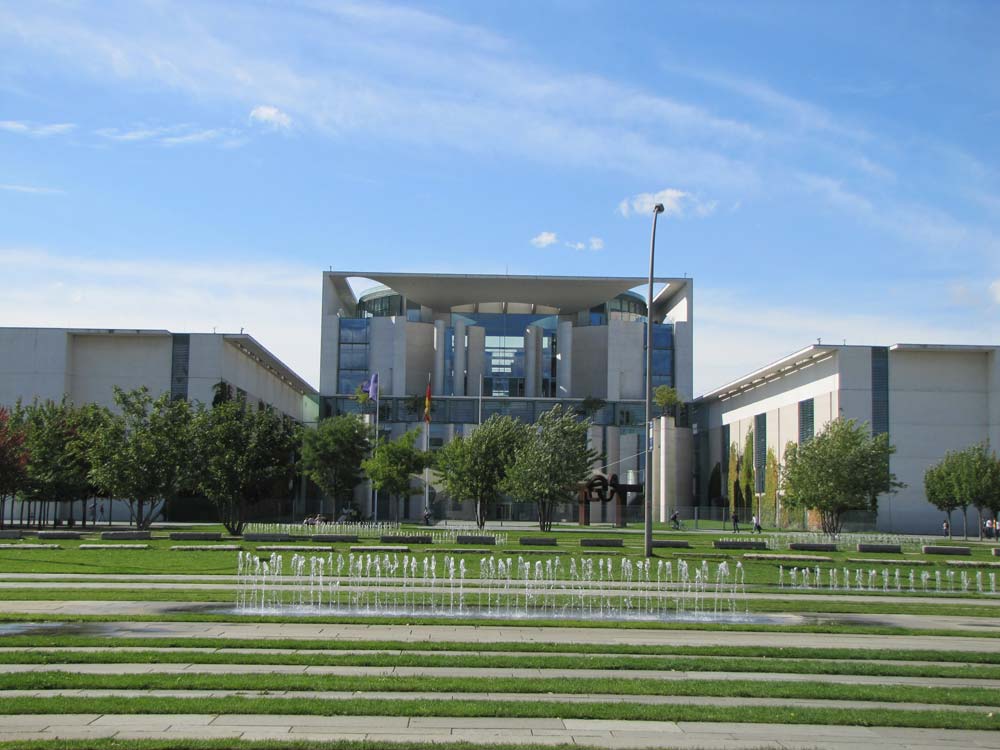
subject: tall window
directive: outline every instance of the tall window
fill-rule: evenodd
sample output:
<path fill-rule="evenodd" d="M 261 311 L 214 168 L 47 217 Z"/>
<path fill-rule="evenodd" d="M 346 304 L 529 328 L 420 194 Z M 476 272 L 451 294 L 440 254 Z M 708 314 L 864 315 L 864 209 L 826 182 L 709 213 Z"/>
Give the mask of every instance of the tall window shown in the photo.
<path fill-rule="evenodd" d="M 652 360 L 652 389 L 662 385 L 674 386 L 674 358 L 673 323 L 667 323 L 663 324 L 654 324 L 652 334 L 653 343 Z"/>
<path fill-rule="evenodd" d="M 889 433 L 889 360 L 887 347 L 872 347 L 871 360 L 872 404 L 872 431 L 873 435 Z"/>
<path fill-rule="evenodd" d="M 798 407 L 798 443 L 801 445 L 806 443 L 814 437 L 814 399 L 810 398 L 799 402 Z"/>
<path fill-rule="evenodd" d="M 369 337 L 368 339 L 369 323 L 368 319 L 357 319 L 341 318 L 340 323 L 340 329 L 338 351 L 338 394 L 352 394 L 369 376 L 368 367 Z"/>
<path fill-rule="evenodd" d="M 761 493 L 764 492 L 765 481 L 767 433 L 766 432 L 766 414 L 759 414 L 754 417 L 753 455 L 755 476 L 755 492 Z"/>

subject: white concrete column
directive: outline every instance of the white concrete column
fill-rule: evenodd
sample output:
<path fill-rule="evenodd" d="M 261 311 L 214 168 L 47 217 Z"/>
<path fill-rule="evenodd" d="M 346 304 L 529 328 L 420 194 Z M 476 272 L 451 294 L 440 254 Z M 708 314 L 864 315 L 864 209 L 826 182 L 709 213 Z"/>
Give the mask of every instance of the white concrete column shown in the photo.
<path fill-rule="evenodd" d="M 338 312 L 340 307 L 336 293 L 331 279 L 324 274 L 323 278 L 321 332 L 320 394 L 324 396 L 331 396 L 337 393 L 338 364 L 339 354 L 339 321 Z"/>
<path fill-rule="evenodd" d="M 525 345 L 525 397 L 532 398 L 538 397 L 541 386 L 541 348 L 543 332 L 539 326 L 528 326 L 525 331 L 524 341 Z"/>
<path fill-rule="evenodd" d="M 559 323 L 557 331 L 556 343 L 557 397 L 562 398 L 570 398 L 572 394 L 572 361 L 573 327 L 572 321 L 564 321 Z"/>
<path fill-rule="evenodd" d="M 454 331 L 454 354 L 453 359 L 454 375 L 453 379 L 454 389 L 453 395 L 458 396 L 466 396 L 465 376 L 466 370 L 466 325 L 464 321 L 459 320 L 455 322 Z"/>
<path fill-rule="evenodd" d="M 434 355 L 432 381 L 432 391 L 433 395 L 439 396 L 443 395 L 444 379 L 445 353 L 445 340 L 446 328 L 444 320 L 438 320 L 434 322 Z"/>
<path fill-rule="evenodd" d="M 485 374 L 485 329 L 480 326 L 467 326 L 466 331 L 468 339 L 466 351 L 467 388 L 466 395 L 473 396 L 480 396 L 481 379 Z"/>

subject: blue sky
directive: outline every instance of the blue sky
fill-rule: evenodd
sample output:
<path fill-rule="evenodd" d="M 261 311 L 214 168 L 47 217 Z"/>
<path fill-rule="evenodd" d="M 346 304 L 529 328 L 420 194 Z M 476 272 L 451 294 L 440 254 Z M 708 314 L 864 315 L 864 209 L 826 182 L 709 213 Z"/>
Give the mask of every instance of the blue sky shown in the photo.
<path fill-rule="evenodd" d="M 695 277 L 696 392 L 702 392 L 819 339 L 884 345 L 899 341 L 1000 344 L 1000 5 L 990 2 L 691 2 L 433 2 L 407 5 L 301 0 L 281 2 L 0 1 L 0 325 L 151 327 L 201 331 L 244 328 L 315 384 L 318 379 L 321 270 L 325 268 L 515 274 L 645 275 L 651 203 L 659 199 L 669 207 L 659 229 L 657 273 Z"/>

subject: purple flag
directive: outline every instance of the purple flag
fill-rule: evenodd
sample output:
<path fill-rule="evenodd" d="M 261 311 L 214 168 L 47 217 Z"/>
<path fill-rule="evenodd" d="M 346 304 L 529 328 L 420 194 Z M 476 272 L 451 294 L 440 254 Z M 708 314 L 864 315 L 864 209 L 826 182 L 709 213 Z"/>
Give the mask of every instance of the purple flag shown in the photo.
<path fill-rule="evenodd" d="M 369 397 L 377 399 L 378 397 L 378 374 L 377 372 L 373 374 L 368 382 L 362 385 L 362 390 L 368 393 Z"/>

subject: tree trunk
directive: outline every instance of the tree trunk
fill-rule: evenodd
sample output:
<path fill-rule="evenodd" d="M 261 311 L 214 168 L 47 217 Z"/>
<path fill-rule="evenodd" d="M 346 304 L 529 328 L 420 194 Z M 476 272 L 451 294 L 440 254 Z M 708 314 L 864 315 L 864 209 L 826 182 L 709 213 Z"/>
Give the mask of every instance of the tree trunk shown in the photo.
<path fill-rule="evenodd" d="M 477 526 L 480 531 L 484 529 L 486 522 L 486 502 L 480 497 L 476 502 L 476 520 Z"/>
<path fill-rule="evenodd" d="M 540 531 L 545 532 L 551 531 L 552 520 L 551 519 L 551 503 L 544 501 L 540 501 L 537 503 L 538 511 L 538 518 Z"/>
<path fill-rule="evenodd" d="M 966 541 L 968 539 L 967 522 L 967 507 L 963 507 L 963 536 Z"/>
<path fill-rule="evenodd" d="M 0 495 L 0 529 L 3 529 L 5 524 L 4 517 L 5 517 L 6 497 L 5 495 Z"/>
<path fill-rule="evenodd" d="M 982 512 L 981 508 L 977 507 L 978 525 L 978 540 L 981 542 L 983 539 L 983 523 Z"/>

